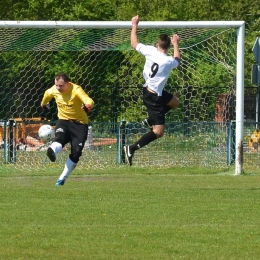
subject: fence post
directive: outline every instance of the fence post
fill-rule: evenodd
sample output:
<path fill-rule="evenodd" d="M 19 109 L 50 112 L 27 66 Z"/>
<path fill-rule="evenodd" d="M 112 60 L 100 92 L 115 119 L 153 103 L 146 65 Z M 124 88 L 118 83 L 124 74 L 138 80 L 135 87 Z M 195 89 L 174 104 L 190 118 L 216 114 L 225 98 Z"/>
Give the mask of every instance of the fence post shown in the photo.
<path fill-rule="evenodd" d="M 227 122 L 227 165 L 231 165 L 231 123 L 229 122 Z"/>
<path fill-rule="evenodd" d="M 121 162 L 121 134 L 120 123 L 115 124 L 117 125 L 116 129 L 117 133 L 117 153 L 116 160 L 117 164 L 120 164 Z"/>
<path fill-rule="evenodd" d="M 7 122 L 5 119 L 4 124 L 4 139 L 3 137 L 4 145 L 4 163 L 7 163 L 8 161 L 8 145 L 7 130 Z"/>
<path fill-rule="evenodd" d="M 126 146 L 126 120 L 121 120 L 121 134 L 122 132 L 121 139 L 121 143 L 122 145 L 120 150 L 121 152 L 121 162 L 123 163 L 127 162 L 125 160 L 125 156 L 124 149 L 123 151 L 125 144 Z"/>
<path fill-rule="evenodd" d="M 94 144 L 93 135 L 92 126 L 88 126 L 88 133 L 87 140 L 85 146 L 86 144 L 86 149 L 94 150 Z"/>
<path fill-rule="evenodd" d="M 8 139 L 9 143 L 9 147 L 8 145 L 9 151 L 9 160 L 7 161 L 11 162 L 9 163 L 16 162 L 16 153 L 15 148 L 16 150 L 15 145 L 16 141 L 15 140 L 16 137 L 15 132 L 15 123 L 14 119 L 9 119 L 9 141 Z"/>
<path fill-rule="evenodd" d="M 235 143 L 236 137 L 236 122 L 237 121 L 233 120 L 231 122 L 231 164 L 234 164 L 235 163 L 236 149 L 236 141 Z"/>

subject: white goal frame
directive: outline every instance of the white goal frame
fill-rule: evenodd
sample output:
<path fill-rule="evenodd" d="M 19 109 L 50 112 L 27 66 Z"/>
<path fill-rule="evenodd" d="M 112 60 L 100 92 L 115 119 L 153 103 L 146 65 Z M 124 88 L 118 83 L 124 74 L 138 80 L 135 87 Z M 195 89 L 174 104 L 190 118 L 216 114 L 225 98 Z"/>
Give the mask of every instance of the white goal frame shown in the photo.
<path fill-rule="evenodd" d="M 166 29 L 179 28 L 237 28 L 237 32 L 236 75 L 236 126 L 235 155 L 235 175 L 238 175 L 242 173 L 243 161 L 243 143 L 244 121 L 244 49 L 245 27 L 245 21 L 181 21 L 177 22 L 171 21 L 148 21 L 144 22 L 139 22 L 138 28 L 142 29 L 157 28 Z M 80 28 L 103 29 L 117 29 L 122 28 L 127 29 L 131 29 L 132 25 L 131 22 L 121 21 L 89 21 L 91 22 L 83 21 L 0 21 L 0 28 L 54 28 L 75 29 Z"/>

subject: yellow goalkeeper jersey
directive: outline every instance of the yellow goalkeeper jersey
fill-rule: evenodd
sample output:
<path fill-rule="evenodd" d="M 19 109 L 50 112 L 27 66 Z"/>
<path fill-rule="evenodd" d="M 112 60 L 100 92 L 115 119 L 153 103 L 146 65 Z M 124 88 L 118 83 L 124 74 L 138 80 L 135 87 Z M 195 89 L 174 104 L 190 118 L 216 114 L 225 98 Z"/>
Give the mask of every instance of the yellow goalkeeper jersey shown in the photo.
<path fill-rule="evenodd" d="M 94 106 L 94 102 L 85 92 L 82 88 L 82 87 L 70 82 L 69 81 L 70 86 L 68 90 L 64 93 L 61 93 L 57 90 L 55 85 L 45 91 L 42 101 L 42 105 L 47 105 L 47 104 L 53 97 L 55 100 L 57 105 L 58 111 L 58 117 L 59 119 L 68 120 L 76 120 L 80 122 L 80 123 L 87 124 L 88 122 L 88 117 L 84 110 L 80 109 L 83 105 L 88 104 L 92 107 Z"/>

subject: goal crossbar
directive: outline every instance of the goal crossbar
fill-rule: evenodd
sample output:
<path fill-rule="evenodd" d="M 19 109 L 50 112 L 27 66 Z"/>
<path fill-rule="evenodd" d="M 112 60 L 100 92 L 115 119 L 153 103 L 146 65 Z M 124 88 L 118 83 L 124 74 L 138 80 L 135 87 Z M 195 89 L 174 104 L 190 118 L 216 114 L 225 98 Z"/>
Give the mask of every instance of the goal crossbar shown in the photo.
<path fill-rule="evenodd" d="M 121 28 L 126 29 L 130 29 L 132 25 L 131 22 L 121 21 L 0 21 L 0 28 L 63 28 L 78 29 L 82 28 L 109 29 L 116 29 Z M 180 21 L 176 22 L 168 21 L 155 21 L 151 22 L 139 22 L 138 28 L 142 29 L 147 28 L 235 28 L 243 26 L 245 22 L 243 21 Z"/>

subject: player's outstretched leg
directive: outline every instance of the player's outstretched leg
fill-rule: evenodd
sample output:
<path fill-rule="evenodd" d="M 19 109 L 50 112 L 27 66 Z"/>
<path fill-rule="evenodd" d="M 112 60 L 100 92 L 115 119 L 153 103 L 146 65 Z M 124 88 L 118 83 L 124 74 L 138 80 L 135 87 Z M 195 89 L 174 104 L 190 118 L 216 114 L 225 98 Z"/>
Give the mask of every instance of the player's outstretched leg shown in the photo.
<path fill-rule="evenodd" d="M 50 161 L 55 162 L 56 160 L 56 156 L 62 149 L 62 144 L 58 142 L 54 141 L 47 150 L 47 155 L 50 160 Z"/>
<path fill-rule="evenodd" d="M 152 131 L 149 131 L 149 132 L 143 135 L 137 142 L 130 146 L 124 146 L 124 150 L 126 158 L 127 161 L 130 166 L 132 165 L 132 161 L 134 154 L 135 151 L 143 147 L 153 141 L 157 139 L 157 135 Z M 162 130 L 164 126 L 162 124 Z"/>
<path fill-rule="evenodd" d="M 47 150 L 47 155 L 51 162 L 55 162 L 56 160 L 56 155 L 52 148 L 50 146 Z"/>
<path fill-rule="evenodd" d="M 72 159 L 68 158 L 65 164 L 64 169 L 62 173 L 56 183 L 55 186 L 60 186 L 64 185 L 65 181 L 69 176 L 76 166 L 77 164 L 70 160 Z"/>

